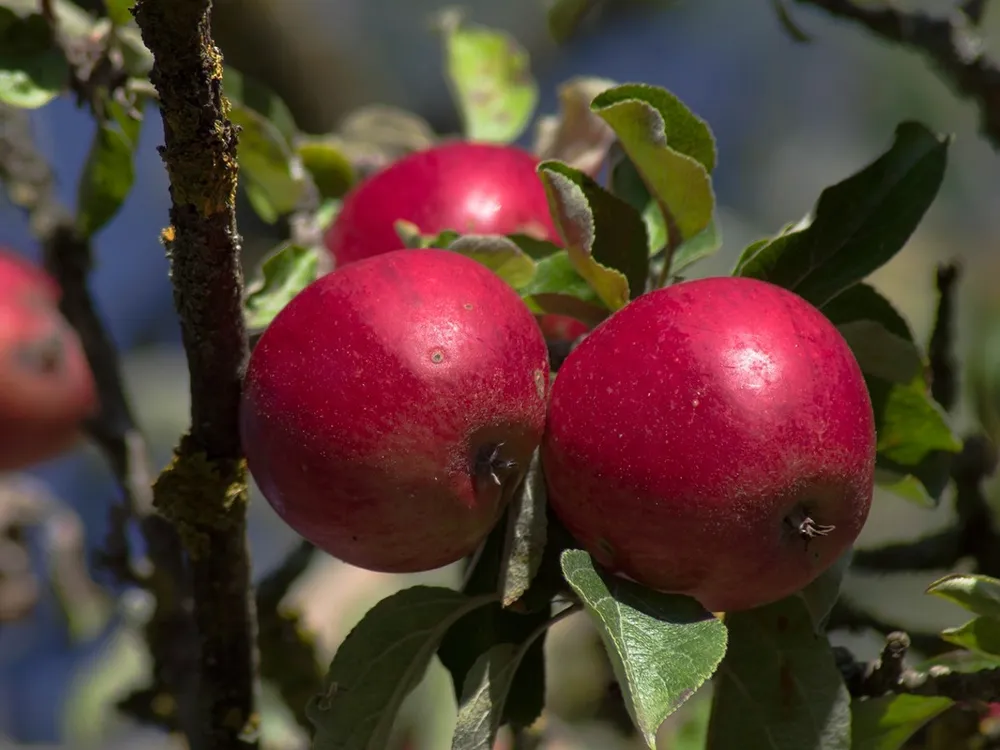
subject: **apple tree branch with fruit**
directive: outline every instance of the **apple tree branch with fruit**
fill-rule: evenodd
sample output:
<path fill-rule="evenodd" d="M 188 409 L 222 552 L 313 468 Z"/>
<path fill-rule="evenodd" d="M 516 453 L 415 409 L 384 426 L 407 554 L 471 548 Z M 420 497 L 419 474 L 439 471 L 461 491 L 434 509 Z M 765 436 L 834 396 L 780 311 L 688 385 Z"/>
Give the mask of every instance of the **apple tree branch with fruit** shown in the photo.
<path fill-rule="evenodd" d="M 101 451 L 122 485 L 102 563 L 156 603 L 144 632 L 153 663 L 151 684 L 120 702 L 120 710 L 205 750 L 261 747 L 260 684 L 273 686 L 315 750 L 383 750 L 396 747 L 398 711 L 436 658 L 449 671 L 457 707 L 452 750 L 557 747 L 546 743 L 546 637 L 552 627 L 575 615 L 588 618 L 601 640 L 637 741 L 653 748 L 799 750 L 937 748 L 928 737 L 951 716 L 976 717 L 956 747 L 991 747 L 988 723 L 1000 701 L 1000 540 L 983 485 L 996 468 L 1000 369 L 981 357 L 968 368 L 981 429 L 960 439 L 951 424 L 961 382 L 952 323 L 961 281 L 957 262 L 938 269 L 936 324 L 926 346 L 868 277 L 900 252 L 932 204 L 946 173 L 951 137 L 909 120 L 887 134 L 885 150 L 820 193 L 809 216 L 747 246 L 727 276 L 699 277 L 697 264 L 721 248 L 712 181 L 718 155 L 710 126 L 668 90 L 643 84 L 577 77 L 560 87 L 560 112 L 541 118 L 531 152 L 514 146 L 533 118 L 538 96 L 526 53 L 508 36 L 447 13 L 439 23 L 447 74 L 465 132 L 444 138 L 411 114 L 379 107 L 356 113 L 354 127 L 323 135 L 300 133 L 276 96 L 249 105 L 243 76 L 225 67 L 211 35 L 210 0 L 107 0 L 107 18 L 95 20 L 68 2 L 0 3 L 0 29 L 23 76 L 0 77 L 0 177 L 44 245 L 47 274 L 8 252 L 0 258 L 0 468 L 13 473 L 61 453 L 85 434 Z M 134 151 L 146 104 L 160 110 L 172 206 L 162 231 L 191 379 L 191 425 L 157 479 L 122 382 L 117 354 L 87 292 L 91 239 L 119 210 L 132 186 Z M 368 571 L 405 575 L 461 564 L 462 586 L 411 585 L 377 602 L 322 665 L 299 613 L 284 610 L 285 596 L 319 554 Z M 60 204 L 22 114 L 62 93 L 67 83 L 99 124 L 73 213 Z M 926 592 L 967 609 L 972 619 L 944 632 L 909 632 L 841 595 L 841 578 L 849 570 L 931 572 Z M 877 488 L 929 507 L 955 502 L 955 525 L 922 539 L 854 552 Z M 251 479 L 282 519 L 303 541 L 253 588 L 245 519 Z M 245 283 L 236 210 L 238 186 L 264 221 L 285 220 L 289 233 Z M 695 741 L 657 735 L 665 721 L 696 694 L 711 696 Z M 876 661 L 860 661 L 830 635 L 862 628 L 882 633 L 886 644 Z M 9 525 L 42 524 L 38 488 L 11 483 Z M 562 38 L 592 4 L 560 3 L 553 12 L 554 32 Z M 883 18 L 844 2 L 814 4 L 861 22 Z M 136 560 L 125 532 L 140 529 L 149 560 Z M 363 118 L 390 126 L 365 142 Z M 94 603 L 108 598 L 88 580 L 78 585 Z"/>

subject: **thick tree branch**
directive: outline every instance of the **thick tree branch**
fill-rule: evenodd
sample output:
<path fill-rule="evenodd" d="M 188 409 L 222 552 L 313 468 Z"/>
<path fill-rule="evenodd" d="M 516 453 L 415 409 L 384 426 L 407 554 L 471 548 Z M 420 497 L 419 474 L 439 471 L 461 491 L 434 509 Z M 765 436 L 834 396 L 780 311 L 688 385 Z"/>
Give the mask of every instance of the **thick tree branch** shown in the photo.
<path fill-rule="evenodd" d="M 191 390 L 191 428 L 175 451 L 174 460 L 154 485 L 154 504 L 178 526 L 190 555 L 196 620 L 201 640 L 201 734 L 192 740 L 197 748 L 220 750 L 257 747 L 256 678 L 256 628 L 246 536 L 247 474 L 240 443 L 239 412 L 242 374 L 249 346 L 242 314 L 243 277 L 235 215 L 237 131 L 227 117 L 229 106 L 222 93 L 222 58 L 210 35 L 211 0 L 139 0 L 133 9 L 143 40 L 155 59 L 150 78 L 159 95 L 165 142 L 160 151 L 170 179 L 170 225 L 162 234 L 170 259 L 174 296 L 189 366 Z"/>
<path fill-rule="evenodd" d="M 1000 701 L 1000 668 L 969 672 L 959 672 L 944 666 L 934 666 L 926 672 L 904 667 L 904 663 L 910 644 L 909 636 L 901 631 L 887 635 L 886 644 L 879 658 L 872 663 L 858 663 L 846 649 L 838 649 L 836 653 L 839 667 L 851 696 L 864 698 L 877 697 L 890 693 L 946 697 L 958 702 L 974 700 L 988 702 Z"/>
<path fill-rule="evenodd" d="M 878 6 L 859 0 L 795 0 L 801 4 L 813 5 L 836 17 L 858 23 L 880 38 L 922 54 L 938 69 L 941 75 L 959 95 L 974 101 L 980 110 L 982 132 L 995 148 L 1000 148 L 1000 65 L 983 52 L 983 42 L 972 30 L 982 3 L 972 2 L 966 4 L 972 12 L 958 10 L 948 17 L 935 17 L 922 12 L 902 10 L 888 5 Z"/>
<path fill-rule="evenodd" d="M 35 146 L 27 113 L 8 107 L 0 107 L 0 176 L 12 201 L 28 212 L 33 231 L 43 244 L 47 266 L 62 288 L 61 311 L 79 335 L 99 391 L 100 413 L 86 424 L 87 433 L 104 454 L 121 487 L 125 505 L 112 507 L 110 532 L 100 561 L 124 583 L 137 583 L 153 593 L 157 610 L 145 628 L 153 659 L 153 681 L 143 699 L 129 700 L 124 707 L 136 717 L 187 732 L 193 731 L 193 710 L 196 705 L 197 649 L 183 553 L 176 531 L 163 517 L 155 513 L 152 504 L 152 471 L 145 439 L 136 424 L 122 380 L 118 355 L 96 310 L 86 282 L 92 261 L 90 242 L 76 231 L 75 221 L 56 196 L 54 175 Z M 152 566 L 148 573 L 130 559 L 125 529 L 131 518 L 138 519 Z M 170 696 L 176 709 L 165 716 L 150 707 L 162 694 Z"/>

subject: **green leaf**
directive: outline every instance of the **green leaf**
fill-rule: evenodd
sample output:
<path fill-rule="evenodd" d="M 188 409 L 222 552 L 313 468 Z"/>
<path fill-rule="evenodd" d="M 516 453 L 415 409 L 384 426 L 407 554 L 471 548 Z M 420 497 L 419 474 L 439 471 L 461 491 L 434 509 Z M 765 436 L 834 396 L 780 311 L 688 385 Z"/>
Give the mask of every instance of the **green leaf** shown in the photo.
<path fill-rule="evenodd" d="M 671 273 L 675 275 L 692 265 L 715 254 L 722 246 L 723 240 L 721 232 L 714 217 L 703 230 L 688 240 L 682 243 L 675 251 L 672 257 L 671 268 Z M 650 208 L 656 208 L 654 204 L 650 204 Z M 662 217 L 658 210 L 656 213 Z"/>
<path fill-rule="evenodd" d="M 901 750 L 909 739 L 923 726 L 951 706 L 953 702 L 948 698 L 905 695 L 885 695 L 878 698 L 853 701 L 851 709 L 851 750 Z"/>
<path fill-rule="evenodd" d="M 516 243 L 502 235 L 463 235 L 451 241 L 445 248 L 475 260 L 493 271 L 516 289 L 521 289 L 533 280 L 536 270 L 536 262 L 522 251 Z"/>
<path fill-rule="evenodd" d="M 986 616 L 976 618 L 959 627 L 946 629 L 941 632 L 941 639 L 967 649 L 995 656 L 1000 656 L 1000 619 Z"/>
<path fill-rule="evenodd" d="M 394 720 L 403 701 L 423 677 L 429 663 L 448 628 L 464 615 L 491 601 L 491 597 L 471 597 L 450 589 L 427 586 L 415 586 L 401 591 L 381 601 L 370 610 L 339 647 L 324 681 L 324 693 L 314 698 L 307 707 L 307 714 L 316 728 L 313 747 L 317 750 L 384 750 L 387 746 Z"/>
<path fill-rule="evenodd" d="M 853 555 L 853 549 L 849 549 L 827 569 L 802 590 L 795 595 L 802 599 L 808 611 L 816 633 L 820 634 L 825 630 L 826 622 L 839 596 L 843 578 L 850 566 Z"/>
<path fill-rule="evenodd" d="M 881 489 L 892 494 L 926 508 L 932 508 L 936 506 L 936 502 L 922 482 L 916 477 L 911 474 L 903 474 L 876 466 L 875 475 L 876 485 Z"/>
<path fill-rule="evenodd" d="M 537 295 L 552 294 L 564 294 L 597 306 L 602 304 L 595 291 L 577 271 L 567 251 L 558 249 L 558 251 L 537 261 L 535 275 L 530 283 L 521 288 L 520 293 L 527 298 Z"/>
<path fill-rule="evenodd" d="M 815 209 L 815 217 L 807 227 L 786 233 L 745 253 L 734 274 L 762 279 L 794 291 L 818 307 L 891 260 L 905 244 L 936 196 L 944 175 L 950 138 L 938 136 L 919 123 L 905 122 L 897 128 L 891 148 L 863 170 L 822 192 Z"/>
<path fill-rule="evenodd" d="M 128 195 L 134 182 L 134 157 L 142 121 L 133 117 L 120 105 L 116 103 L 110 108 L 117 116 L 98 126 L 88 154 L 78 187 L 77 210 L 77 227 L 84 236 L 90 237 L 100 230 L 117 214 Z"/>
<path fill-rule="evenodd" d="M 955 603 L 976 615 L 1000 618 L 1000 580 L 988 576 L 956 573 L 948 575 L 932 583 L 926 590 L 928 594 L 932 594 Z"/>
<path fill-rule="evenodd" d="M 592 111 L 591 104 L 597 95 L 616 85 L 614 81 L 601 78 L 577 77 L 561 84 L 558 89 L 560 113 L 539 118 L 532 152 L 541 160 L 559 160 L 595 179 L 616 139 L 615 133 L 606 122 Z"/>
<path fill-rule="evenodd" d="M 293 154 L 286 140 L 279 130 L 259 113 L 241 105 L 233 104 L 230 113 L 230 120 L 242 129 L 239 135 L 238 154 L 241 179 L 255 209 L 263 220 L 273 222 L 274 218 L 290 213 L 296 208 L 305 190 L 301 164 L 295 163 Z"/>
<path fill-rule="evenodd" d="M 319 258 L 317 250 L 286 242 L 262 261 L 259 276 L 248 286 L 244 310 L 247 328 L 253 331 L 260 331 L 266 328 L 274 318 L 296 295 L 317 278 Z"/>
<path fill-rule="evenodd" d="M 562 569 L 566 580 L 582 601 L 600 632 L 631 717 L 651 749 L 655 747 L 656 732 L 663 721 L 693 695 L 713 673 L 725 654 L 727 641 L 726 626 L 690 597 L 658 593 L 629 581 L 611 576 L 595 566 L 589 554 L 580 550 L 567 550 L 562 555 Z"/>
<path fill-rule="evenodd" d="M 19 12 L 7 7 L 0 7 L 0 103 L 27 109 L 39 108 L 49 103 L 67 88 L 69 80 L 69 66 L 64 54 L 55 42 L 50 25 L 41 14 L 34 12 Z"/>
<path fill-rule="evenodd" d="M 357 181 L 353 166 L 337 145 L 327 140 L 316 138 L 309 138 L 298 141 L 296 152 L 304 167 L 310 174 L 323 199 L 338 199 L 343 197 Z"/>
<path fill-rule="evenodd" d="M 254 77 L 245 75 L 230 66 L 224 66 L 223 83 L 225 93 L 230 102 L 257 113 L 274 126 L 288 144 L 296 137 L 298 130 L 293 114 L 283 100 L 269 87 Z"/>
<path fill-rule="evenodd" d="M 523 659 L 534 642 L 533 638 L 518 646 L 508 643 L 500 643 L 486 651 L 473 665 L 468 674 L 459 704 L 459 712 L 451 750 L 493 750 L 499 728 L 503 723 L 504 707 L 512 691 L 514 680 Z"/>
<path fill-rule="evenodd" d="M 503 606 L 510 606 L 526 593 L 540 566 L 545 549 L 547 525 L 546 510 L 546 490 L 538 450 L 535 450 L 527 472 L 510 506 L 506 548 L 500 571 L 500 581 Z"/>
<path fill-rule="evenodd" d="M 469 140 L 500 143 L 509 143 L 518 139 L 529 123 L 538 101 L 538 88 L 530 70 L 529 53 L 507 33 L 476 25 L 463 25 L 460 12 L 449 10 L 440 15 L 440 26 L 444 36 L 447 79 L 464 124 L 464 135 Z"/>
<path fill-rule="evenodd" d="M 136 0 L 102 0 L 108 16 L 114 25 L 119 26 L 126 26 L 133 20 L 130 11 Z"/>
<path fill-rule="evenodd" d="M 923 373 L 923 356 L 907 323 L 888 300 L 871 286 L 859 282 L 831 300 L 823 307 L 823 311 L 838 328 L 851 347 L 862 369 L 866 374 L 893 383 L 908 384 Z"/>
<path fill-rule="evenodd" d="M 715 141 L 707 125 L 672 94 L 660 88 L 639 84 L 626 84 L 606 91 L 594 99 L 592 109 L 613 128 L 624 150 L 635 166 L 663 215 L 671 245 L 678 247 L 706 229 L 713 217 L 714 199 L 709 173 L 714 169 L 716 157 Z"/>
<path fill-rule="evenodd" d="M 915 466 L 934 451 L 955 453 L 961 450 L 961 443 L 952 430 L 942 409 L 930 398 L 922 377 L 915 378 L 910 384 L 893 384 L 877 378 L 866 377 L 875 417 L 878 438 L 877 445 L 880 455 L 902 466 Z"/>
<path fill-rule="evenodd" d="M 570 39 L 587 16 L 600 5 L 601 0 L 551 0 L 547 14 L 547 21 L 549 32 L 554 41 L 561 44 Z"/>
<path fill-rule="evenodd" d="M 851 746 L 850 696 L 842 680 L 827 638 L 815 632 L 809 611 L 803 598 L 794 596 L 757 609 L 727 615 L 726 624 L 729 630 L 729 650 L 714 681 L 713 705 L 707 750 L 728 750 L 732 748 L 759 748 L 763 750 L 848 750 Z"/>
<path fill-rule="evenodd" d="M 612 310 L 620 309 L 633 297 L 645 291 L 649 262 L 645 229 L 641 216 L 625 202 L 617 198 L 585 174 L 558 161 L 546 161 L 539 164 L 538 171 L 546 190 L 553 218 L 575 269 L 590 285 L 605 304 Z"/>

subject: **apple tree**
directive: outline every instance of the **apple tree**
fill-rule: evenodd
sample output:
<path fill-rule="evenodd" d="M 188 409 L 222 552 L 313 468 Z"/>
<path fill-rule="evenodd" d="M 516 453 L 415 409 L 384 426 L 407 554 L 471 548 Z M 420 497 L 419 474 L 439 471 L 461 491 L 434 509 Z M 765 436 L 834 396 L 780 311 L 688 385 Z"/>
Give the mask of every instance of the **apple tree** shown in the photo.
<path fill-rule="evenodd" d="M 398 136 L 301 132 L 279 97 L 226 65 L 211 36 L 209 0 L 106 0 L 98 17 L 65 0 L 0 1 L 0 96 L 7 120 L 70 92 L 98 123 L 73 212 L 60 205 L 29 134 L 7 125 L 0 135 L 0 174 L 10 199 L 25 210 L 45 250 L 45 271 L 0 256 L 0 467 L 14 472 L 64 451 L 82 434 L 100 448 L 123 489 L 103 563 L 156 601 L 145 633 L 153 664 L 151 683 L 122 702 L 119 710 L 210 750 L 260 746 L 259 684 L 274 687 L 317 750 L 383 750 L 393 746 L 400 708 L 436 658 L 450 673 L 457 710 L 452 750 L 546 747 L 546 637 L 553 625 L 579 613 L 599 632 L 637 747 L 804 750 L 994 747 L 1000 701 L 1000 541 L 983 485 L 996 466 L 1000 373 L 994 327 L 968 369 L 980 429 L 960 436 L 952 425 L 961 383 L 953 332 L 960 267 L 940 266 L 935 331 L 926 343 L 868 278 L 901 251 L 934 201 L 948 167 L 950 136 L 911 120 L 886 133 L 884 148 L 817 195 L 811 213 L 744 247 L 729 276 L 699 277 L 699 263 L 723 247 L 711 178 L 719 156 L 710 126 L 670 91 L 640 83 L 578 77 L 561 84 L 558 111 L 539 118 L 530 151 L 514 146 L 533 122 L 539 94 L 526 52 L 510 36 L 446 13 L 439 24 L 444 66 L 464 131 L 439 135 L 412 113 L 376 108 L 358 114 Z M 162 232 L 191 380 L 190 427 L 155 480 L 109 337 L 87 289 L 91 239 L 118 213 L 131 189 L 139 128 L 154 112 L 162 119 L 171 204 Z M 1000 69 L 968 47 L 983 4 L 970 2 L 943 18 L 857 3 L 801 0 L 928 55 L 954 87 L 981 107 L 985 137 L 1000 143 Z M 416 573 L 462 562 L 462 586 L 409 585 L 371 608 L 323 665 L 297 616 L 278 604 L 318 553 L 373 572 Z M 910 633 L 840 595 L 846 570 L 946 572 L 965 558 L 974 568 L 929 578 L 926 592 L 968 610 L 968 623 L 942 632 Z M 928 508 L 954 502 L 956 524 L 933 536 L 854 552 L 876 488 Z M 250 479 L 303 543 L 254 588 L 245 535 Z M 287 234 L 259 266 L 243 272 L 236 202 Z M 557 0 L 550 11 L 552 33 L 563 40 L 601 3 Z M 835 635 L 871 628 L 885 639 L 879 659 L 858 660 Z M 707 698 L 688 735 L 662 733 L 663 723 L 697 694 Z M 145 539 L 147 561 L 130 551 L 124 530 L 135 526 Z M 793 35 L 805 36 L 781 0 L 775 14 Z"/>

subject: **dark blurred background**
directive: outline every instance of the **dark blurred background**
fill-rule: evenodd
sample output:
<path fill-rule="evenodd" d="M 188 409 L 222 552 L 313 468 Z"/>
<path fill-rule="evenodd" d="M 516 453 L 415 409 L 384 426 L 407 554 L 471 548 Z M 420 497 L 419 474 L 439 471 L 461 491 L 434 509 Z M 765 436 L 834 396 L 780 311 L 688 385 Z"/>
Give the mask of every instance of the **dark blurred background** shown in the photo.
<path fill-rule="evenodd" d="M 857 27 L 836 22 L 809 8 L 793 6 L 797 22 L 814 38 L 808 45 L 792 40 L 767 0 L 687 0 L 662 10 L 609 12 L 561 48 L 548 39 L 543 0 L 466 0 L 470 21 L 507 29 L 529 49 L 542 92 L 540 113 L 554 111 L 556 85 L 570 76 L 587 75 L 666 86 L 709 122 L 717 137 L 720 159 L 714 178 L 725 248 L 697 270 L 704 275 L 727 272 L 745 244 L 807 214 L 821 189 L 858 169 L 888 145 L 897 122 L 913 117 L 957 136 L 944 189 L 906 249 L 873 279 L 925 338 L 931 323 L 935 263 L 957 256 L 964 260 L 969 281 L 960 312 L 966 324 L 972 314 L 971 293 L 999 295 L 1000 161 L 978 132 L 975 108 L 958 100 L 918 57 L 878 43 Z M 434 0 L 218 0 L 214 31 L 228 64 L 263 81 L 283 96 L 304 131 L 330 132 L 349 110 L 380 101 L 412 109 L 442 132 L 457 131 L 458 121 L 442 76 L 442 54 L 428 17 L 444 5 Z M 112 710 L 113 702 L 144 679 L 149 662 L 136 629 L 146 603 L 138 599 L 91 617 L 68 617 L 58 597 L 47 594 L 31 619 L 0 628 L 0 748 L 36 742 L 69 748 L 177 747 L 161 737 L 123 720 Z M 98 262 L 91 281 L 103 315 L 124 355 L 133 400 L 161 466 L 187 423 L 187 378 L 158 231 L 167 223 L 166 177 L 155 149 L 162 137 L 159 117 L 152 111 L 143 126 L 135 186 L 121 213 L 96 239 Z M 547 748 L 627 748 L 603 726 L 586 721 L 601 705 L 608 675 L 596 638 L 583 618 L 569 618 L 548 641 L 550 707 L 561 728 Z M 301 604 L 327 656 L 371 603 L 417 578 L 457 584 L 455 569 L 404 578 L 363 573 L 322 557 L 292 593 L 292 601 Z M 86 448 L 37 470 L 54 492 L 80 514 L 88 549 L 101 544 L 116 489 L 95 452 Z M 66 97 L 32 113 L 40 146 L 57 171 L 63 200 L 70 206 L 94 128 L 91 116 Z M 895 611 L 912 626 L 937 627 L 960 624 L 964 616 L 948 604 L 920 595 L 933 574 L 871 578 L 851 575 L 846 591 L 879 612 Z M 453 707 L 447 676 L 437 664 L 406 708 L 415 721 L 412 750 L 437 750 L 448 746 Z M 921 510 L 894 497 L 879 496 L 861 545 L 909 536 L 945 524 L 951 509 Z M 257 495 L 251 510 L 251 539 L 257 576 L 278 562 L 295 540 Z M 287 713 L 265 692 L 265 739 L 269 748 L 302 748 L 302 739 Z M 19 211 L 0 201 L 0 242 L 37 257 L 38 247 Z M 275 232 L 241 206 L 248 270 L 276 240 Z M 697 748 L 698 701 L 664 731 L 663 748 Z M 878 640 L 859 636 L 849 640 L 860 656 L 870 656 Z M 988 41 L 1000 31 L 1000 13 L 992 13 L 983 26 Z"/>

